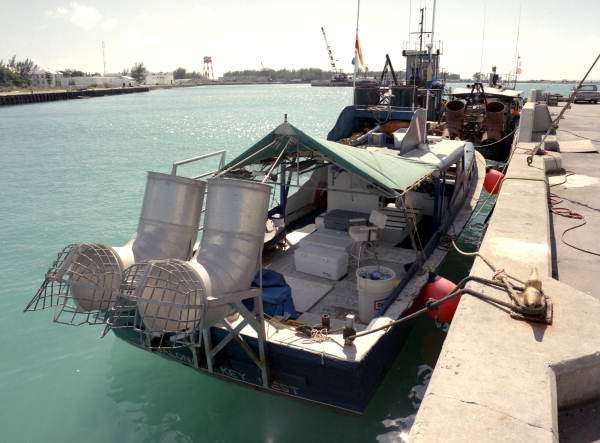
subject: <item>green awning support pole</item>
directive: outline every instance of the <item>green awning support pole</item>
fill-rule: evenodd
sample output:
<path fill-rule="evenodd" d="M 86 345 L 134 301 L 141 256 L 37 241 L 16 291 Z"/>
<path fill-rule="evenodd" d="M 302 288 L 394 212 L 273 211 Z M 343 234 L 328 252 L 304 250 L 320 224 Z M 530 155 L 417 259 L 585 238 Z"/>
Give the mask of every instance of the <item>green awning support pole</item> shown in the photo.
<path fill-rule="evenodd" d="M 286 186 L 286 168 L 285 163 L 282 162 L 280 166 L 279 182 L 280 190 L 280 205 L 281 217 L 283 218 L 285 217 L 285 213 L 287 201 L 289 186 Z"/>
<path fill-rule="evenodd" d="M 433 226 L 433 232 L 437 232 L 440 226 L 441 210 L 441 202 L 443 202 L 443 198 L 441 195 L 441 189 L 440 174 L 437 170 L 432 176 L 433 180 L 434 192 L 434 203 Z"/>

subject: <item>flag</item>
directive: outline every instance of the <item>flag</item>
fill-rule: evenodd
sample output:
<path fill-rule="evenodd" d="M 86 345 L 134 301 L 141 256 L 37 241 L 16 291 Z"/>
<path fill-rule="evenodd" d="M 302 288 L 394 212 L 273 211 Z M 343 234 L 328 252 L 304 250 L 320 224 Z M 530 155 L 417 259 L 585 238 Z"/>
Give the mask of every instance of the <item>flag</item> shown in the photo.
<path fill-rule="evenodd" d="M 362 55 L 361 47 L 359 41 L 358 32 L 356 35 L 355 45 L 355 49 L 356 55 L 358 58 L 358 68 L 363 71 L 368 72 L 368 67 L 365 66 Z M 354 58 L 353 60 L 353 64 L 355 64 L 356 60 Z"/>
<path fill-rule="evenodd" d="M 517 61 L 516 74 L 519 75 L 517 74 L 522 74 L 521 63 L 521 58 L 519 55 Z"/>

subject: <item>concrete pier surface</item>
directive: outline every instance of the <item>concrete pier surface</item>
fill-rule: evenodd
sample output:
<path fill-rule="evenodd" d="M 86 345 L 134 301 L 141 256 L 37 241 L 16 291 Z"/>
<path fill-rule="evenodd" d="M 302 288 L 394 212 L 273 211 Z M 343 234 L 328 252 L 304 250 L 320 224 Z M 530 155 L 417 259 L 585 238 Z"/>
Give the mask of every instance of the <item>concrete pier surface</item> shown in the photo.
<path fill-rule="evenodd" d="M 553 321 L 551 325 L 521 321 L 511 318 L 507 309 L 470 296 L 463 296 L 451 326 L 423 401 L 409 436 L 409 441 L 600 441 L 600 283 L 595 280 L 600 274 L 600 257 L 567 246 L 561 239 L 579 248 L 600 253 L 600 155 L 596 152 L 565 152 L 581 150 L 593 151 L 600 146 L 600 133 L 600 105 L 573 105 L 562 120 L 556 137 L 547 144 L 548 149 L 557 142 L 562 152 L 535 157 L 531 167 L 527 163 L 528 152 L 540 138 L 550 120 L 547 107 L 528 102 L 523 112 L 517 148 L 509 166 L 480 251 L 497 268 L 524 281 L 535 267 L 542 277 L 542 290 L 552 299 Z M 504 291 L 480 284 L 471 284 L 469 288 L 509 302 L 509 297 Z M 494 272 L 478 257 L 470 274 L 490 279 Z M 586 224 L 563 234 L 565 230 L 586 220 Z M 560 107 L 552 107 L 549 112 L 558 114 Z M 568 218 L 551 212 L 551 207 Z M 575 212 L 585 218 L 572 217 Z"/>
<path fill-rule="evenodd" d="M 588 294 L 600 299 L 600 283 L 598 279 L 600 271 L 600 257 L 575 249 L 565 244 L 565 241 L 580 248 L 600 253 L 600 155 L 595 152 L 565 152 L 561 149 L 562 168 L 567 172 L 558 176 L 549 176 L 551 192 L 557 196 L 554 200 L 559 201 L 553 206 L 565 208 L 583 216 L 582 220 L 552 214 L 552 218 L 556 243 L 556 253 L 554 257 L 554 277 Z M 567 113 L 565 119 L 561 121 L 557 134 L 560 146 L 581 146 L 579 150 L 584 150 L 586 144 L 600 151 L 600 105 L 578 104 L 573 106 Z M 585 220 L 585 225 L 566 232 L 562 241 L 562 233 L 567 229 L 582 223 Z"/>

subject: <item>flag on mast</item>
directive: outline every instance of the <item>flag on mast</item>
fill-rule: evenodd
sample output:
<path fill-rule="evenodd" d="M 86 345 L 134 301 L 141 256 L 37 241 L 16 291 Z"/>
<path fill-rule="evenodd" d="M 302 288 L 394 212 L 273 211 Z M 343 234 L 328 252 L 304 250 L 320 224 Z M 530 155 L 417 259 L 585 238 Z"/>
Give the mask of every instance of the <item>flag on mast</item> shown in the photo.
<path fill-rule="evenodd" d="M 516 73 L 517 75 L 522 74 L 521 63 L 521 58 L 522 57 L 518 56 L 517 61 Z"/>
<path fill-rule="evenodd" d="M 360 71 L 368 72 L 368 67 L 364 64 L 361 47 L 359 41 L 358 33 L 356 34 L 355 47 L 355 57 L 352 62 L 354 64 L 358 67 Z M 358 59 L 358 63 L 356 63 L 356 59 Z"/>

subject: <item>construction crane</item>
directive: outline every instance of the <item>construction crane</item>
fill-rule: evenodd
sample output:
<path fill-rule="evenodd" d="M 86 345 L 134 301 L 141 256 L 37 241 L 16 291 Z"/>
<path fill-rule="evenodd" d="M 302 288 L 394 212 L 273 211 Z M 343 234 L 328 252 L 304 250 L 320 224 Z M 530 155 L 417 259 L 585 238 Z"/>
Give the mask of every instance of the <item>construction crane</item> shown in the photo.
<path fill-rule="evenodd" d="M 324 29 L 322 26 L 321 28 L 326 46 L 326 47 L 330 61 L 331 66 L 333 74 L 338 72 L 337 66 L 336 68 L 335 60 L 333 56 L 331 48 L 327 40 L 326 34 Z"/>

